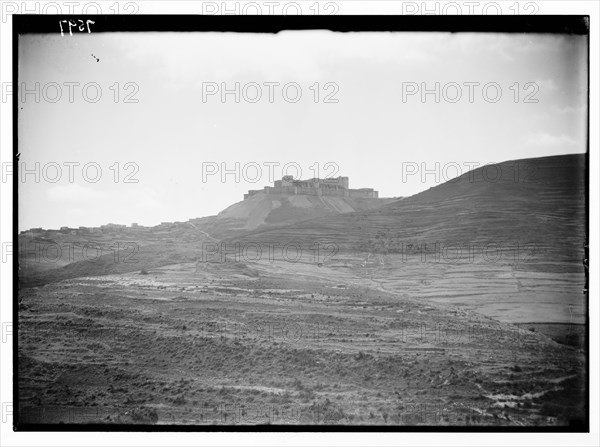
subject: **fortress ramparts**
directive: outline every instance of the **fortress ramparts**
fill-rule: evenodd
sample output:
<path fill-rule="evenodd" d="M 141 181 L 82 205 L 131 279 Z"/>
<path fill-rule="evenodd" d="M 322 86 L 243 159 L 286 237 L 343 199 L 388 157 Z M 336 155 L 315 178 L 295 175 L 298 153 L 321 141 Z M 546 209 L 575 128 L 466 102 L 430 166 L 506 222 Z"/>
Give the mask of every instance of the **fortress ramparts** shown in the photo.
<path fill-rule="evenodd" d="M 245 200 L 258 193 L 273 194 L 302 195 L 327 196 L 349 197 L 356 198 L 378 198 L 378 191 L 375 191 L 371 188 L 349 189 L 349 177 L 341 177 L 325 179 L 314 178 L 309 180 L 296 180 L 291 176 L 285 176 L 280 180 L 276 180 L 273 186 L 267 186 L 260 190 L 251 190 L 243 196 Z"/>

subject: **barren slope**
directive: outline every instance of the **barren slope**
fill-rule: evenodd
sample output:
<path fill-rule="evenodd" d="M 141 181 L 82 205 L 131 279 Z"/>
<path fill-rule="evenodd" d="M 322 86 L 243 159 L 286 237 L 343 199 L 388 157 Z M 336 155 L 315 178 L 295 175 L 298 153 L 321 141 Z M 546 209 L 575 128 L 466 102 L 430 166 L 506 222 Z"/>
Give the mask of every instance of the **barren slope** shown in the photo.
<path fill-rule="evenodd" d="M 587 225 L 585 207 L 585 155 L 567 155 L 505 162 L 490 168 L 480 168 L 422 193 L 384 206 L 378 209 L 310 220 L 279 228 L 253 232 L 227 241 L 230 246 L 237 242 L 242 246 L 249 242 L 282 246 L 292 243 L 305 248 L 333 244 L 338 251 L 327 260 L 341 269 L 345 268 L 340 262 L 345 255 L 363 256 L 370 279 L 386 290 L 407 291 L 413 295 L 441 302 L 462 304 L 504 321 L 523 322 L 584 323 L 586 314 L 585 275 L 583 264 Z"/>
<path fill-rule="evenodd" d="M 396 199 L 364 199 L 345 197 L 277 194 L 267 194 L 260 192 L 243 201 L 237 203 L 222 211 L 217 217 L 222 218 L 236 219 L 241 221 L 244 229 L 252 230 L 264 225 L 288 224 L 315 218 L 343 214 L 358 211 L 364 211 L 378 208 Z"/>

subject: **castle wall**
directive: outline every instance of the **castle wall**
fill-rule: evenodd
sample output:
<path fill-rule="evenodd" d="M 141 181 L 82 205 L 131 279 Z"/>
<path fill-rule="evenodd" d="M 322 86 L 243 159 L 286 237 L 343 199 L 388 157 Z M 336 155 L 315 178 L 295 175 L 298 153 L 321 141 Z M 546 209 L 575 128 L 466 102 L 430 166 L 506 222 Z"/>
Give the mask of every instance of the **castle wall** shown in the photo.
<path fill-rule="evenodd" d="M 316 178 L 304 181 L 294 180 L 292 176 L 285 176 L 280 180 L 276 180 L 273 187 L 267 186 L 262 190 L 250 190 L 244 196 L 244 200 L 260 192 L 268 194 L 306 195 L 366 198 L 378 198 L 378 192 L 371 188 L 353 189 L 348 189 L 349 181 L 349 177 L 339 177 L 335 179 L 327 179 L 323 180 Z"/>
<path fill-rule="evenodd" d="M 258 193 L 263 192 L 263 190 L 249 190 L 247 194 L 244 195 L 244 200 L 248 199 L 248 198 L 253 196 Z"/>
<path fill-rule="evenodd" d="M 378 198 L 378 192 L 373 190 L 374 189 L 355 189 L 353 190 L 349 190 L 350 194 L 350 197 L 359 198 Z"/>

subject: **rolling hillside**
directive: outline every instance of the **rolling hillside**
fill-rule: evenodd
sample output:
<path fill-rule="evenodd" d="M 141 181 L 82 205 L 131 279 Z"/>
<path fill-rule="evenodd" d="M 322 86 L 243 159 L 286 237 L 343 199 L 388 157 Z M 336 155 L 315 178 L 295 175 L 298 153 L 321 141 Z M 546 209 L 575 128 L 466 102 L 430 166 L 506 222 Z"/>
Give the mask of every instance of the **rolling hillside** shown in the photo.
<path fill-rule="evenodd" d="M 270 194 L 259 193 L 248 199 L 230 206 L 217 215 L 199 218 L 167 228 L 155 227 L 143 232 L 132 229 L 115 230 L 108 234 L 96 234 L 83 236 L 67 234 L 54 234 L 50 237 L 19 236 L 19 278 L 21 287 L 37 286 L 66 279 L 87 276 L 98 276 L 138 271 L 184 262 L 194 262 L 202 257 L 203 243 L 211 244 L 224 239 L 242 235 L 253 229 L 272 229 L 314 218 L 375 209 L 395 200 L 300 195 Z"/>
<path fill-rule="evenodd" d="M 241 242 L 247 240 L 284 243 L 296 241 L 310 247 L 314 242 L 332 241 L 342 249 L 379 253 L 402 253 L 410 245 L 426 243 L 429 250 L 433 250 L 436 242 L 443 244 L 469 244 L 473 246 L 484 246 L 488 244 L 520 244 L 537 249 L 529 251 L 538 261 L 537 267 L 551 271 L 555 262 L 569 261 L 581 266 L 585 236 L 585 155 L 580 154 L 509 161 L 487 169 L 479 168 L 450 181 L 408 198 L 390 203 L 378 209 L 315 219 L 276 229 L 250 232 L 234 240 Z M 498 180 L 493 179 L 500 172 Z"/>
<path fill-rule="evenodd" d="M 71 278 L 132 272 L 179 263 L 190 263 L 202 258 L 203 243 L 217 244 L 222 241 L 230 250 L 238 244 L 298 245 L 304 249 L 326 244 L 335 248 L 329 257 L 315 262 L 314 256 L 304 256 L 299 262 L 318 264 L 311 275 L 346 278 L 356 276 L 382 290 L 429 300 L 465 306 L 499 320 L 515 323 L 583 324 L 586 318 L 585 273 L 582 262 L 586 237 L 585 155 L 568 155 L 505 162 L 490 168 L 480 168 L 414 196 L 400 200 L 384 199 L 366 201 L 310 196 L 282 196 L 258 194 L 225 210 L 218 215 L 192 220 L 184 228 L 165 233 L 157 232 L 141 242 L 135 256 L 116 262 L 112 250 L 99 259 L 79 261 L 49 269 L 29 263 L 29 268 L 20 272 L 20 286 L 34 286 Z M 280 268 L 299 272 L 300 264 L 282 261 Z M 223 262 L 222 256 L 216 254 L 208 262 Z M 237 258 L 237 262 L 247 263 L 252 269 L 253 260 Z"/>
<path fill-rule="evenodd" d="M 290 243 L 308 249 L 317 245 L 335 247 L 327 262 L 318 262 L 322 275 L 333 276 L 359 272 L 362 279 L 383 290 L 437 302 L 463 306 L 499 320 L 514 323 L 584 324 L 587 314 L 586 281 L 583 263 L 587 224 L 586 209 L 586 155 L 567 155 L 505 162 L 486 170 L 481 168 L 421 193 L 374 210 L 310 220 L 275 229 L 251 232 L 227 241 L 228 245 L 254 243 L 283 246 Z M 306 263 L 315 262 L 309 256 L 300 261 Z"/>

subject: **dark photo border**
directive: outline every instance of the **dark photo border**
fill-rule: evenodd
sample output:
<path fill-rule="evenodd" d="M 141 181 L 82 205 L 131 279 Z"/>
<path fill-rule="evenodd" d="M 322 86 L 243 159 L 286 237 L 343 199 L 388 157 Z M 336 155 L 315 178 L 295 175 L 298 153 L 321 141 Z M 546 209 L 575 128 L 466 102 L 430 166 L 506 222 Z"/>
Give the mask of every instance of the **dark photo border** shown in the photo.
<path fill-rule="evenodd" d="M 13 15 L 12 41 L 13 59 L 13 86 L 19 85 L 19 36 L 24 34 L 59 33 L 58 21 L 68 19 L 95 21 L 93 33 L 112 32 L 207 32 L 276 33 L 286 30 L 329 30 L 337 32 L 463 32 L 486 33 L 544 33 L 588 36 L 588 133 L 585 174 L 586 192 L 586 236 L 589 241 L 589 89 L 590 17 L 586 16 L 391 16 L 376 15 L 356 16 L 345 15 L 317 16 L 233 16 L 166 15 Z M 134 425 L 108 424 L 35 424 L 23 422 L 19 404 L 19 316 L 18 307 L 19 279 L 18 217 L 19 201 L 19 159 L 18 124 L 19 120 L 18 93 L 13 95 L 13 206 L 13 239 L 14 243 L 13 268 L 13 362 L 14 431 L 87 432 L 91 431 L 174 432 L 409 432 L 553 432 L 589 432 L 589 291 L 586 295 L 587 314 L 586 327 L 587 359 L 585 377 L 587 419 L 565 427 L 445 426 L 396 426 L 392 425 L 370 426 L 311 425 Z"/>

